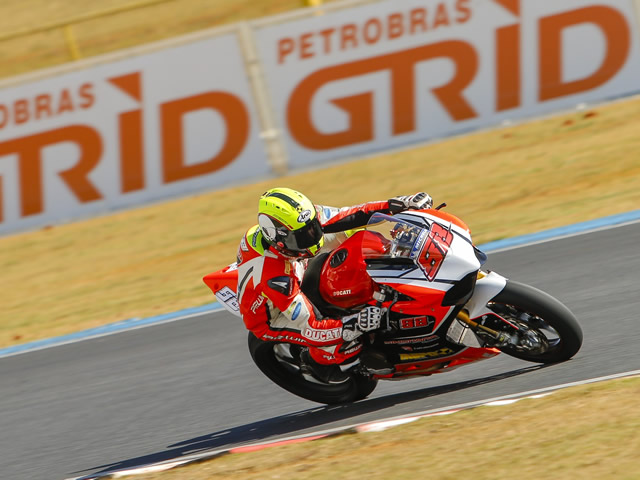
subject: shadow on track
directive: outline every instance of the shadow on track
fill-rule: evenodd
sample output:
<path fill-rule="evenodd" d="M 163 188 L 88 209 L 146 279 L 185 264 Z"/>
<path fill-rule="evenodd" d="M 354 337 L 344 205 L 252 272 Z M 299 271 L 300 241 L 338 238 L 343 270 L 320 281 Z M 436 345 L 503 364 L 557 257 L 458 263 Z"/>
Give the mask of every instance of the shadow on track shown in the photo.
<path fill-rule="evenodd" d="M 73 473 L 96 472 L 81 478 L 91 478 L 101 475 L 167 461 L 211 450 L 226 449 L 252 443 L 258 443 L 270 440 L 275 441 L 286 437 L 305 434 L 312 434 L 317 427 L 324 427 L 328 429 L 330 424 L 354 417 L 371 413 L 405 403 L 454 392 L 536 371 L 552 365 L 535 365 L 491 376 L 442 386 L 426 388 L 341 405 L 321 406 L 219 431 L 168 445 L 166 450 L 140 457 L 128 459 L 113 463 L 94 467 Z"/>

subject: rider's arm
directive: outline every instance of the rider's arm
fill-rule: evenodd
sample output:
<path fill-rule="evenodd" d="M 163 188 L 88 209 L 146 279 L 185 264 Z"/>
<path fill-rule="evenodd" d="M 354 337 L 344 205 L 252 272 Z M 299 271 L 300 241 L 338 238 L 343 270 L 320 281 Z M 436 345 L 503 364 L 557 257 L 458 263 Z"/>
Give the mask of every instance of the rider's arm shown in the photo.
<path fill-rule="evenodd" d="M 304 343 L 318 346 L 335 344 L 342 342 L 342 329 L 343 325 L 341 319 L 333 318 L 323 318 L 300 289 L 297 278 L 293 277 L 277 277 L 266 282 L 265 294 L 273 308 L 272 313 L 273 317 L 268 321 L 269 330 L 278 332 L 287 331 L 288 335 L 297 333 L 301 336 Z"/>
<path fill-rule="evenodd" d="M 316 206 L 320 217 L 324 233 L 335 233 L 355 229 L 366 225 L 373 214 L 378 213 L 397 213 L 407 209 L 416 209 L 431 208 L 432 204 L 431 197 L 422 191 L 413 195 L 394 197 L 386 201 L 376 201 L 339 209 L 330 207 Z"/>
<path fill-rule="evenodd" d="M 319 211 L 322 225 L 325 233 L 336 233 L 361 227 L 366 225 L 373 214 L 378 213 L 390 213 L 389 201 L 375 201 L 349 207 L 344 207 L 339 209 L 334 207 L 316 206 Z"/>

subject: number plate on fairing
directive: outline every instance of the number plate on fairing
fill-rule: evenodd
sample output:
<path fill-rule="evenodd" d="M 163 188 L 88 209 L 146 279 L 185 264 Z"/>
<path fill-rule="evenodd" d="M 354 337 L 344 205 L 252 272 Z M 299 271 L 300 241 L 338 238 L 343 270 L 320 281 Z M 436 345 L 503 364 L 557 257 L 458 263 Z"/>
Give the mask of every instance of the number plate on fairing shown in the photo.
<path fill-rule="evenodd" d="M 233 290 L 226 286 L 215 292 L 215 296 L 225 309 L 236 316 L 241 317 L 239 306 L 237 299 L 236 294 Z"/>
<path fill-rule="evenodd" d="M 400 329 L 405 330 L 415 329 L 420 328 L 428 328 L 429 332 L 433 330 L 433 326 L 435 325 L 435 318 L 430 316 L 417 316 L 415 317 L 401 318 L 398 320 Z"/>

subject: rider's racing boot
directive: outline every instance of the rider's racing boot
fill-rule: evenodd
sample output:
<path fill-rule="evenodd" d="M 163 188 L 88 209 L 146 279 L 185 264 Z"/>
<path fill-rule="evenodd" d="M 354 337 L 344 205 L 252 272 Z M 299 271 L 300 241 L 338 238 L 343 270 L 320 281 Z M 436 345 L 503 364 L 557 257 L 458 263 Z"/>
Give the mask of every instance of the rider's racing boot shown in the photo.
<path fill-rule="evenodd" d="M 343 369 L 341 365 L 335 364 L 326 365 L 318 363 L 312 359 L 309 351 L 305 349 L 300 355 L 302 373 L 306 373 L 325 383 L 336 384 L 345 382 L 351 377 L 345 370 L 351 368 L 350 364 Z"/>

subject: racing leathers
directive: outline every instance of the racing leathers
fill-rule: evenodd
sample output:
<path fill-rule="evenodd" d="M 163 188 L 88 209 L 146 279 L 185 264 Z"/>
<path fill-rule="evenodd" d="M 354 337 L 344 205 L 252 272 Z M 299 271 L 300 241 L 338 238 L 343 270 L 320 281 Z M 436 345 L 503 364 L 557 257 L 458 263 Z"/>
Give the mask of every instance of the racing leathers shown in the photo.
<path fill-rule="evenodd" d="M 241 314 L 246 327 L 258 337 L 268 341 L 279 341 L 307 346 L 312 359 L 320 364 L 345 364 L 358 355 L 362 346 L 358 339 L 350 334 L 343 334 L 343 320 L 339 318 L 323 318 L 301 290 L 302 279 L 306 268 L 307 260 L 285 256 L 272 247 L 264 240 L 259 226 L 255 225 L 247 231 L 240 243 L 237 256 L 238 272 L 238 295 Z M 321 252 L 333 250 L 349 236 L 345 231 L 364 226 L 375 212 L 388 213 L 406 208 L 410 205 L 393 205 L 394 199 L 389 201 L 371 202 L 351 207 L 338 208 L 321 206 L 315 206 L 324 234 L 324 245 Z"/>

